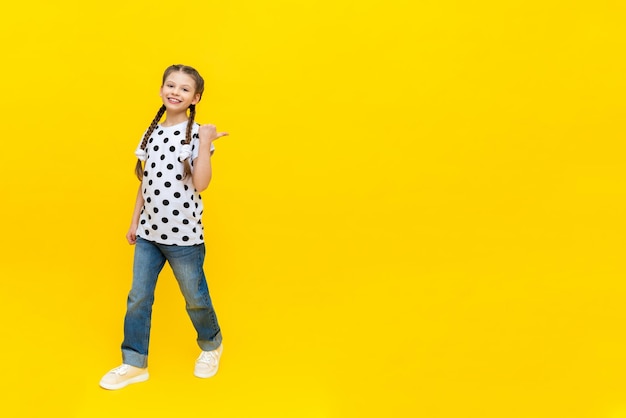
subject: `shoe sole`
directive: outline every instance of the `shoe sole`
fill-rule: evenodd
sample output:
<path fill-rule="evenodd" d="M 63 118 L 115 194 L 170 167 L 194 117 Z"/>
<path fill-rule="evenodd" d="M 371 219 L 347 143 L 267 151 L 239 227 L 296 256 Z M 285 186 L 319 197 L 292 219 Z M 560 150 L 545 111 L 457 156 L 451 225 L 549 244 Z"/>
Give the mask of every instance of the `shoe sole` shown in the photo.
<path fill-rule="evenodd" d="M 201 374 L 197 372 L 194 372 L 194 376 L 198 377 L 199 378 L 209 378 L 215 376 L 217 374 L 217 370 L 214 370 L 216 371 L 210 374 Z"/>
<path fill-rule="evenodd" d="M 145 373 L 124 381 L 117 384 L 109 384 L 100 382 L 100 386 L 105 389 L 110 390 L 115 390 L 123 388 L 129 385 L 134 383 L 138 383 L 146 381 L 149 379 L 149 373 Z"/>

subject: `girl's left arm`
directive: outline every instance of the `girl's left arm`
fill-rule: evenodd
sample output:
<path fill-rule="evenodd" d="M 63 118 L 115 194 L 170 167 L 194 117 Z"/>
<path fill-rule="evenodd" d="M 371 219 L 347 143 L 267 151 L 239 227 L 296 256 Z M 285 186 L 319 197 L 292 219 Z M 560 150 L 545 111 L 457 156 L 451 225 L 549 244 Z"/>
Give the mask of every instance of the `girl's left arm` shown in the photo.
<path fill-rule="evenodd" d="M 225 132 L 218 133 L 214 125 L 201 125 L 199 129 L 199 150 L 197 158 L 194 160 L 192 178 L 194 188 L 199 192 L 206 190 L 212 178 L 211 155 L 211 145 L 213 141 L 223 136 L 229 135 Z"/>

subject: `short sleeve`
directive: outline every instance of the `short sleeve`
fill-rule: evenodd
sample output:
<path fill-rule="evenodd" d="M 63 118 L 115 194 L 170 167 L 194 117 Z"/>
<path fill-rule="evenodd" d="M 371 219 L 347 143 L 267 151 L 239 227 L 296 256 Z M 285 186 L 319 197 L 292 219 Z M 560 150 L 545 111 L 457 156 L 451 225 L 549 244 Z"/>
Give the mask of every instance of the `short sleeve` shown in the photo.
<path fill-rule="evenodd" d="M 139 154 L 141 151 L 141 146 L 143 141 L 143 137 L 144 137 L 147 130 L 146 130 L 139 140 L 139 141 L 135 150 L 135 156 L 139 155 Z"/>

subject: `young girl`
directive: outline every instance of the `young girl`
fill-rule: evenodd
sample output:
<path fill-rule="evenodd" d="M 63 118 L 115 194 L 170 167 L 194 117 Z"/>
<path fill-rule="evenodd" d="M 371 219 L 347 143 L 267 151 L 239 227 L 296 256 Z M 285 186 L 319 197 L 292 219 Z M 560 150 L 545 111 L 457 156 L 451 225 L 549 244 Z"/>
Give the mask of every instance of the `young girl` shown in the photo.
<path fill-rule="evenodd" d="M 121 345 L 123 364 L 107 373 L 100 381 L 100 386 L 106 389 L 120 389 L 130 384 L 148 380 L 147 360 L 154 293 L 158 276 L 166 261 L 171 267 L 184 297 L 188 314 L 197 332 L 197 342 L 202 351 L 195 364 L 194 376 L 206 378 L 216 375 L 222 350 L 222 336 L 211 300 L 203 268 L 205 251 L 202 220 L 203 204 L 199 193 L 207 188 L 212 177 L 211 156 L 214 150 L 213 141 L 228 133 L 218 133 L 213 125 L 200 125 L 194 122 L 196 104 L 201 100 L 205 82 L 195 69 L 182 65 L 172 65 L 165 70 L 160 91 L 163 104 L 145 133 L 135 153 L 138 157 L 136 173 L 141 182 L 137 195 L 130 228 L 126 236 L 128 243 L 135 246 L 132 286 L 128 296 L 124 327 L 124 339 Z M 167 117 L 159 124 L 164 113 Z"/>

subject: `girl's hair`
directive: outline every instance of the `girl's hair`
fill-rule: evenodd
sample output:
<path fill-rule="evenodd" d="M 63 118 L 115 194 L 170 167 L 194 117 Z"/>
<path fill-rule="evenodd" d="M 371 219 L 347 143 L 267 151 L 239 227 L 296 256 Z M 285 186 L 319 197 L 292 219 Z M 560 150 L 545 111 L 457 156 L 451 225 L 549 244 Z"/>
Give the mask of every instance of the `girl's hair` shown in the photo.
<path fill-rule="evenodd" d="M 195 82 L 195 90 L 194 94 L 199 94 L 201 99 L 204 89 L 204 81 L 197 70 L 189 66 L 177 64 L 168 67 L 165 71 L 162 78 L 162 86 L 164 85 L 167 78 L 171 73 L 179 71 L 191 76 Z M 145 150 L 148 141 L 154 130 L 158 124 L 166 110 L 165 105 L 162 105 L 145 133 L 140 146 L 141 150 Z M 190 112 L 186 130 L 185 144 L 189 144 L 192 138 L 191 135 L 196 112 L 195 105 L 191 104 L 189 108 Z M 138 158 L 135 169 L 135 174 L 141 182 L 143 178 L 143 170 L 142 161 Z M 190 158 L 186 158 L 183 163 L 183 179 L 191 174 Z"/>

